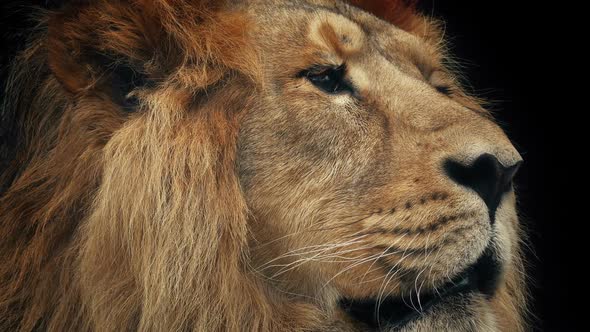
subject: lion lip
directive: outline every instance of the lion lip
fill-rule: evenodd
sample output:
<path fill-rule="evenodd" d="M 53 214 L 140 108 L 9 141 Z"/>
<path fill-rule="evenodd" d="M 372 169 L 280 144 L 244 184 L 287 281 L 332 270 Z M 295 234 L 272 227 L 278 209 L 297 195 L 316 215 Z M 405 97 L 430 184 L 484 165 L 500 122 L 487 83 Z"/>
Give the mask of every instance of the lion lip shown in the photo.
<path fill-rule="evenodd" d="M 352 318 L 365 324 L 374 329 L 385 326 L 393 328 L 400 328 L 417 319 L 429 311 L 433 306 L 449 301 L 454 297 L 476 293 L 482 294 L 487 298 L 491 298 L 495 292 L 501 273 L 501 266 L 490 249 L 487 249 L 476 262 L 461 272 L 451 281 L 433 291 L 424 294 L 420 294 L 419 299 L 415 294 L 405 297 L 389 297 L 378 303 L 377 299 L 341 299 L 340 304 L 341 308 Z"/>

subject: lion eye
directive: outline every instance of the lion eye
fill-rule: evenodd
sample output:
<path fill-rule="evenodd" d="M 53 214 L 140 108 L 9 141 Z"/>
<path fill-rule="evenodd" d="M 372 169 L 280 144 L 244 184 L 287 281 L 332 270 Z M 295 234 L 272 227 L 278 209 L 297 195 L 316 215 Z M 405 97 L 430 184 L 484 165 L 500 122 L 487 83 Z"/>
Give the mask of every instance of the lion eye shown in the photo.
<path fill-rule="evenodd" d="M 449 86 L 435 86 L 435 88 L 438 92 L 447 96 L 451 96 L 452 92 L 451 87 Z"/>
<path fill-rule="evenodd" d="M 303 77 L 310 81 L 315 86 L 326 93 L 333 94 L 337 94 L 345 92 L 354 93 L 354 89 L 351 83 L 346 78 L 346 65 L 341 65 L 337 67 L 313 67 L 310 69 L 302 71 L 298 76 Z"/>
<path fill-rule="evenodd" d="M 430 84 L 440 93 L 447 96 L 451 96 L 453 92 L 452 87 L 446 74 L 441 71 L 437 70 L 430 74 L 430 76 L 428 79 Z"/>

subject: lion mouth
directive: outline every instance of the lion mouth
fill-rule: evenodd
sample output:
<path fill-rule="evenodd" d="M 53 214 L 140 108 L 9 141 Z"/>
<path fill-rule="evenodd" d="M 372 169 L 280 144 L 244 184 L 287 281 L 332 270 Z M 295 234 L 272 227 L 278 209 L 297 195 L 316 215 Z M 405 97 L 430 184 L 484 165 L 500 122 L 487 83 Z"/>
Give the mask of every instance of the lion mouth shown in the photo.
<path fill-rule="evenodd" d="M 352 318 L 363 323 L 372 328 L 377 330 L 381 327 L 400 328 L 417 319 L 427 313 L 429 309 L 443 302 L 473 294 L 481 294 L 490 299 L 496 290 L 501 272 L 501 265 L 493 255 L 492 250 L 488 248 L 476 262 L 464 270 L 449 282 L 438 288 L 425 294 L 420 294 L 419 298 L 414 294 L 404 297 L 389 297 L 382 300 L 379 304 L 377 299 L 341 299 L 340 304 L 341 308 Z"/>

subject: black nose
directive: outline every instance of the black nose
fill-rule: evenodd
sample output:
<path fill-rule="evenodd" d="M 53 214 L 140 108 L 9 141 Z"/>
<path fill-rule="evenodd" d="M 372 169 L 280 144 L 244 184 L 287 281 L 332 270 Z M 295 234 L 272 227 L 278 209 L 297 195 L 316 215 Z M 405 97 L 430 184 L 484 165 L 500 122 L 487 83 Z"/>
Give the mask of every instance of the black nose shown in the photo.
<path fill-rule="evenodd" d="M 470 165 L 465 165 L 452 160 L 445 161 L 444 166 L 447 175 L 453 180 L 459 184 L 474 190 L 483 200 L 488 208 L 491 222 L 494 222 L 496 210 L 502 198 L 503 194 L 510 190 L 512 185 L 512 181 L 515 174 L 522 162 L 506 167 L 500 163 L 496 157 L 490 154 L 482 154 Z"/>

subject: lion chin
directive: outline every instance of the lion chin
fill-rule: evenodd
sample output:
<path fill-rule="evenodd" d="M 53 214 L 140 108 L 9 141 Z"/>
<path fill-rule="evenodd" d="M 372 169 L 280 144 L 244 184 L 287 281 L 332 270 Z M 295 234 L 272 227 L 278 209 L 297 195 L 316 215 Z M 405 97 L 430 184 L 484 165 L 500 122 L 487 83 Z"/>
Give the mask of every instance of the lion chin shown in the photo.
<path fill-rule="evenodd" d="M 413 1 L 269 0 L 91 0 L 69 1 L 31 15 L 38 22 L 10 66 L 0 120 L 0 331 L 321 331 L 336 332 L 417 331 L 526 331 L 526 276 L 520 247 L 523 239 L 512 181 L 523 159 L 482 103 L 463 89 L 449 59 L 440 22 L 418 12 Z"/>
<path fill-rule="evenodd" d="M 342 299 L 340 305 L 349 315 L 362 322 L 372 329 L 399 331 L 410 331 L 437 327 L 458 330 L 478 328 L 482 329 L 486 326 L 493 330 L 493 321 L 485 321 L 486 317 L 474 318 L 481 314 L 476 310 L 484 310 L 485 302 L 494 296 L 501 274 L 501 266 L 490 250 L 486 250 L 478 260 L 452 279 L 434 290 L 424 291 L 421 295 L 416 288 L 416 293 L 408 292 L 409 296 L 399 297 L 388 297 L 380 300 L 372 299 L 360 300 Z M 477 326 L 473 323 L 481 320 Z"/>

